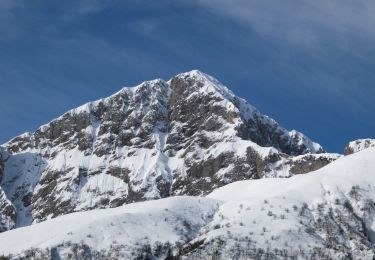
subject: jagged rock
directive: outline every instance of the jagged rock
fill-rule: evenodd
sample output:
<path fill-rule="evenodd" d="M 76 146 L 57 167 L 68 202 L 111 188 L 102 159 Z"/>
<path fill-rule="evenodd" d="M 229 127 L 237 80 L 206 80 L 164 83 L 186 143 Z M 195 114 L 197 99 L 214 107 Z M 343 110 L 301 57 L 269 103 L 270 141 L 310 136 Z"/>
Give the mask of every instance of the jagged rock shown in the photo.
<path fill-rule="evenodd" d="M 345 148 L 344 151 L 344 155 L 349 155 L 360 151 L 364 149 L 366 149 L 370 147 L 375 147 L 375 139 L 360 139 L 348 143 Z"/>
<path fill-rule="evenodd" d="M 0 187 L 0 232 L 6 231 L 15 228 L 16 224 L 16 210 L 12 204 L 7 198 L 3 190 Z"/>
<path fill-rule="evenodd" d="M 72 212 L 98 208 L 116 207 L 128 203 L 177 195 L 204 195 L 221 186 L 239 180 L 268 177 L 289 177 L 294 174 L 299 174 L 318 169 L 336 158 L 325 156 L 323 148 L 295 130 L 288 131 L 278 125 L 276 121 L 262 114 L 244 100 L 237 97 L 229 90 L 215 79 L 199 71 L 193 71 L 180 74 L 167 81 L 161 79 L 145 82 L 133 88 L 124 88 L 110 97 L 86 104 L 70 111 L 49 123 L 40 127 L 33 133 L 27 133 L 13 139 L 4 145 L 10 157 L 4 164 L 4 170 L 1 186 L 17 212 L 17 226 L 22 226 Z M 307 155 L 295 161 L 292 156 Z M 320 155 L 308 155 L 315 152 Z"/>
<path fill-rule="evenodd" d="M 16 210 L 13 205 L 8 199 L 1 187 L 0 188 L 0 232 L 1 232 L 14 228 L 16 225 Z M 5 151 L 0 146 L 0 182 L 1 182 L 3 174 L 4 169 L 4 165 L 7 155 Z"/>
<path fill-rule="evenodd" d="M 279 177 L 290 177 L 291 175 L 304 174 L 310 172 L 315 171 L 325 166 L 341 157 L 343 155 L 326 153 L 322 153 L 320 154 L 306 154 L 298 156 L 292 157 L 284 157 L 273 165 L 275 167 Z M 272 177 L 267 175 L 270 173 L 266 173 L 267 177 Z M 271 170 L 270 172 L 272 175 L 273 173 Z"/>
<path fill-rule="evenodd" d="M 5 157 L 4 159 L 4 152 L 1 146 L 0 149 L 0 184 L 3 176 L 4 168 Z"/>

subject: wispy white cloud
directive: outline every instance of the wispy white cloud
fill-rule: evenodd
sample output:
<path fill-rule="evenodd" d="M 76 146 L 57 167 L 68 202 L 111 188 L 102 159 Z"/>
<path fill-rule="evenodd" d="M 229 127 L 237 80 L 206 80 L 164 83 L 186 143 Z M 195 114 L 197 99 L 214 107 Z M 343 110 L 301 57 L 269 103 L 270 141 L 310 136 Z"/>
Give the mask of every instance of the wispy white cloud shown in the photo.
<path fill-rule="evenodd" d="M 369 0 L 285 0 L 281 1 L 275 0 L 235 0 L 231 1 L 221 0 L 197 0 L 197 3 L 212 12 L 230 19 L 246 27 L 270 46 L 274 46 L 276 50 L 270 49 L 271 54 L 268 58 L 270 67 L 280 67 L 290 78 L 294 74 L 296 79 L 324 96 L 334 97 L 355 107 L 357 111 L 366 111 L 375 98 L 373 90 L 369 89 L 372 82 L 365 82 L 363 78 L 369 78 L 371 67 L 375 66 L 375 51 L 374 47 L 375 41 L 375 1 Z M 304 59 L 308 60 L 308 64 L 304 64 Z M 297 57 L 299 52 L 302 57 Z M 293 86 L 298 89 L 298 84 Z M 355 68 L 350 66 L 355 64 Z"/>
<path fill-rule="evenodd" d="M 116 0 L 110 0 L 106 1 L 96 0 L 78 0 L 68 4 L 66 4 L 64 9 L 63 7 L 60 14 L 61 16 L 60 18 L 67 21 L 71 21 L 90 15 L 94 15 L 104 10 L 110 6 L 114 3 L 118 1 Z"/>
<path fill-rule="evenodd" d="M 16 0 L 3 0 L 1 1 L 0 2 L 0 12 L 8 11 L 18 6 L 20 6 L 22 5 L 22 1 Z"/>
<path fill-rule="evenodd" d="M 159 21 L 155 19 L 147 18 L 143 18 L 145 19 L 141 19 L 133 21 L 128 23 L 128 27 L 133 31 L 138 34 L 142 35 L 146 37 L 154 37 L 159 25 Z"/>
<path fill-rule="evenodd" d="M 0 3 L 0 41 L 5 38 L 8 38 L 17 33 L 18 32 L 14 31 L 13 24 L 16 19 L 16 16 L 14 10 L 17 8 L 22 8 L 23 6 L 23 2 L 18 0 L 1 0 Z"/>
<path fill-rule="evenodd" d="M 235 19 L 247 24 L 250 28 L 267 37 L 275 37 L 292 43 L 296 43 L 306 45 L 315 45 L 323 43 L 327 38 L 331 39 L 334 37 L 338 40 L 343 41 L 348 40 L 348 37 L 362 38 L 363 37 L 369 40 L 375 41 L 375 32 L 373 28 L 375 24 L 375 1 L 367 0 L 333 0 L 329 1 L 323 0 L 302 0 L 296 1 L 292 0 L 276 1 L 266 0 L 262 1 L 252 0 L 235 0 L 231 1 L 221 0 L 199 0 L 198 3 L 209 8 L 214 11 Z"/>

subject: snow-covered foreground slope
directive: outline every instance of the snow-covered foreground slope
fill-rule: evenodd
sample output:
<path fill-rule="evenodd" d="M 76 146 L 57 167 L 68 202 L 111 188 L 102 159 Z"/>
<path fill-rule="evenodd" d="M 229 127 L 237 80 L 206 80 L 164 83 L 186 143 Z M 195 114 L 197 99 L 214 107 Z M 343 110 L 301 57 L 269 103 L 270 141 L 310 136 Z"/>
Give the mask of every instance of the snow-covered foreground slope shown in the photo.
<path fill-rule="evenodd" d="M 210 226 L 219 228 L 205 237 L 204 240 L 219 243 L 228 258 L 239 254 L 245 257 L 261 250 L 269 251 L 272 257 L 288 255 L 293 255 L 302 258 L 314 257 L 318 259 L 337 258 L 373 259 L 375 247 L 375 148 L 370 148 L 343 158 L 319 170 L 306 175 L 295 176 L 289 179 L 266 179 L 251 181 L 242 181 L 227 185 L 211 193 L 208 197 L 219 200 L 223 202 Z M 200 253 L 210 251 L 213 247 L 208 243 Z M 230 235 L 222 233 L 229 230 Z"/>
<path fill-rule="evenodd" d="M 289 131 L 281 127 L 276 121 L 261 113 L 244 100 L 238 97 L 214 78 L 195 70 L 177 75 L 168 81 L 160 79 L 148 81 L 134 87 L 124 88 L 110 97 L 89 103 L 68 112 L 47 124 L 40 127 L 33 133 L 26 133 L 17 137 L 0 147 L 0 231 L 27 225 L 73 212 L 104 208 L 117 207 L 129 203 L 178 195 L 206 195 L 217 188 L 235 181 L 268 177 L 289 177 L 293 175 L 306 173 L 319 168 L 337 159 L 339 155 L 325 154 L 321 146 L 295 130 Z"/>
<path fill-rule="evenodd" d="M 143 252 L 157 254 L 163 258 L 169 254 L 169 249 L 183 245 L 198 235 L 200 230 L 211 220 L 218 206 L 218 202 L 212 199 L 193 197 L 175 197 L 165 199 L 131 204 L 113 209 L 97 210 L 70 214 L 27 227 L 20 228 L 0 234 L 0 254 L 30 257 L 19 253 L 29 248 L 56 248 L 49 252 L 49 256 L 58 255 L 64 259 L 74 251 L 74 245 L 82 246 L 83 254 L 96 251 L 110 251 L 115 257 L 118 252 L 123 259 L 129 259 L 136 255 L 142 256 Z M 40 255 L 39 259 L 45 257 Z"/>
<path fill-rule="evenodd" d="M 341 158 L 317 171 L 304 175 L 299 175 L 286 179 L 281 178 L 241 181 L 230 184 L 216 190 L 204 198 L 190 197 L 177 197 L 153 201 L 136 203 L 113 209 L 97 210 L 67 215 L 30 226 L 9 231 L 0 234 L 0 253 L 17 255 L 32 247 L 38 248 L 24 252 L 24 256 L 29 258 L 33 255 L 40 258 L 65 259 L 69 258 L 80 259 L 90 255 L 95 259 L 101 259 L 108 256 L 135 259 L 141 259 L 175 257 L 170 259 L 264 259 L 284 259 L 292 256 L 298 259 L 339 259 L 344 257 L 358 259 L 370 259 L 374 256 L 375 226 L 375 148 L 369 148 L 357 153 Z"/>

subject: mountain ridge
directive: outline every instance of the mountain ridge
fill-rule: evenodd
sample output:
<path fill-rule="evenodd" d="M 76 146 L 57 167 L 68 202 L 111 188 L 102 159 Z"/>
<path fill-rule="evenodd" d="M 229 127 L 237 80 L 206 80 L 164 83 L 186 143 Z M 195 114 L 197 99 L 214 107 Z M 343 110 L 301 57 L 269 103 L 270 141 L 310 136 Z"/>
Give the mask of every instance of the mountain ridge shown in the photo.
<path fill-rule="evenodd" d="M 16 138 L 21 137 L 25 137 L 29 136 L 33 134 L 37 131 L 60 119 L 67 114 L 78 114 L 84 112 L 89 113 L 93 107 L 97 106 L 101 102 L 105 102 L 111 99 L 128 91 L 134 91 L 142 86 L 162 82 L 170 84 L 173 78 L 191 76 L 200 78 L 210 82 L 209 87 L 213 88 L 221 94 L 227 99 L 237 98 L 240 102 L 241 112 L 249 118 L 253 112 L 259 113 L 259 110 L 247 102 L 245 99 L 239 98 L 227 87 L 222 84 L 216 79 L 209 75 L 201 71 L 195 69 L 188 72 L 178 74 L 167 81 L 163 79 L 159 78 L 152 80 L 145 81 L 135 86 L 131 87 L 123 87 L 118 91 L 105 98 L 101 98 L 96 100 L 87 102 L 84 104 L 75 108 L 71 109 L 64 113 L 60 116 L 53 119 L 47 123 L 42 125 L 38 127 L 36 131 L 32 132 L 25 132 L 17 136 L 2 144 L 3 147 L 10 143 Z M 307 143 L 309 143 L 311 152 L 316 153 L 322 152 L 325 150 L 318 144 L 313 142 L 305 136 L 305 135 L 294 129 L 289 132 L 291 136 L 299 136 L 297 137 L 307 138 Z M 277 123 L 273 118 L 263 115 L 265 117 L 269 119 L 272 123 Z M 283 130 L 288 131 L 284 127 Z"/>
<path fill-rule="evenodd" d="M 65 113 L 61 116 L 38 128 L 35 132 L 18 136 L 2 146 L 7 154 L 1 180 L 1 189 L 18 213 L 7 215 L 15 222 L 7 227 L 20 227 L 72 212 L 98 208 L 115 207 L 133 202 L 179 195 L 204 195 L 219 187 L 235 181 L 268 177 L 288 177 L 318 169 L 340 157 L 335 154 L 325 154 L 322 147 L 297 131 L 288 131 L 278 125 L 276 121 L 262 114 L 244 100 L 236 96 L 216 79 L 194 69 L 194 71 L 179 74 L 166 81 L 159 79 L 144 82 L 132 88 L 124 88 L 109 97 L 88 103 Z"/>

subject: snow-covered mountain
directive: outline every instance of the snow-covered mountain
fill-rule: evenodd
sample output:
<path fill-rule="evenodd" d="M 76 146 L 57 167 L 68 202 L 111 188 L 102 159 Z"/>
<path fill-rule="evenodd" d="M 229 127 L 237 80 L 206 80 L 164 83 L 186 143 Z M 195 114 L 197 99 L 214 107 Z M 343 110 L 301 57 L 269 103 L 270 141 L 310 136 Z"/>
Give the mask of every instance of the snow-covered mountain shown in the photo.
<path fill-rule="evenodd" d="M 373 259 L 375 252 L 374 240 L 375 236 L 375 148 L 368 148 L 353 154 L 343 157 L 316 171 L 303 175 L 297 175 L 290 178 L 269 178 L 239 181 L 217 189 L 205 197 L 178 196 L 152 201 L 134 203 L 116 208 L 73 213 L 33 225 L 5 232 L 0 235 L 0 252 L 6 255 L 10 254 L 17 259 L 21 258 L 30 259 Z"/>
<path fill-rule="evenodd" d="M 15 221 L 20 226 L 75 211 L 104 207 L 114 207 L 131 202 L 164 197 L 177 194 L 196 195 L 206 194 L 215 188 L 237 180 L 273 176 L 289 176 L 314 170 L 336 159 L 337 155 L 309 155 L 323 152 L 322 148 L 297 131 L 288 131 L 282 128 L 272 119 L 263 115 L 253 107 L 237 97 L 215 79 L 197 70 L 175 76 L 167 82 L 159 79 L 143 83 L 133 88 L 125 88 L 108 98 L 89 103 L 71 111 L 41 127 L 34 133 L 27 133 L 12 140 L 4 146 L 7 151 L 3 152 L 4 164 L 2 187 L 7 197 L 18 211 Z M 298 161 L 290 155 L 302 155 Z"/>
<path fill-rule="evenodd" d="M 116 207 L 133 202 L 168 197 L 174 195 L 205 195 L 217 188 L 235 181 L 268 177 L 289 177 L 318 169 L 337 159 L 339 155 L 325 153 L 321 146 L 295 130 L 288 131 L 278 125 L 276 121 L 262 114 L 215 79 L 199 71 L 195 70 L 180 74 L 167 81 L 160 79 L 145 82 L 135 87 L 124 88 L 110 97 L 83 105 L 40 127 L 33 133 L 26 133 L 15 138 L 2 146 L 0 165 L 0 209 L 7 209 L 0 211 L 0 231 L 23 226 L 73 212 L 101 208 Z"/>

